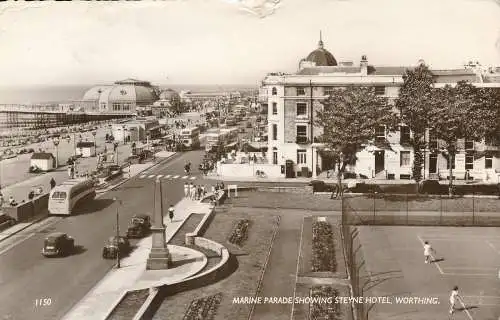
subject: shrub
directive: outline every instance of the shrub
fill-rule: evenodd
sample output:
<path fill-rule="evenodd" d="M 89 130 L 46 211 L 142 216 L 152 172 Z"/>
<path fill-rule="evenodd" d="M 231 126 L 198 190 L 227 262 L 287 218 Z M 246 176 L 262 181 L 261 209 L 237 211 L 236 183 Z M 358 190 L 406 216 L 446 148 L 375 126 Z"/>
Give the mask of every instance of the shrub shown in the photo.
<path fill-rule="evenodd" d="M 313 223 L 312 246 L 312 272 L 336 272 L 335 248 L 333 238 L 333 231 L 332 227 L 329 223 L 321 221 L 317 221 Z"/>
<path fill-rule="evenodd" d="M 335 303 L 335 299 L 338 295 L 338 292 L 333 287 L 327 286 L 315 286 L 311 288 L 311 293 L 312 301 L 310 304 L 310 320 L 338 320 L 342 319 L 341 314 L 340 305 L 337 303 Z M 317 301 L 317 297 L 318 298 L 332 299 L 331 300 L 323 301 Z"/>
<path fill-rule="evenodd" d="M 248 231 L 250 224 L 250 220 L 246 219 L 241 219 L 243 220 L 239 220 L 233 229 L 231 234 L 229 238 L 229 242 L 233 244 L 235 244 L 239 246 L 242 246 L 243 242 L 248 238 Z"/>
<path fill-rule="evenodd" d="M 182 320 L 212 320 L 214 319 L 222 297 L 222 293 L 217 293 L 217 294 L 210 296 L 198 299 L 193 300 L 189 306 Z"/>

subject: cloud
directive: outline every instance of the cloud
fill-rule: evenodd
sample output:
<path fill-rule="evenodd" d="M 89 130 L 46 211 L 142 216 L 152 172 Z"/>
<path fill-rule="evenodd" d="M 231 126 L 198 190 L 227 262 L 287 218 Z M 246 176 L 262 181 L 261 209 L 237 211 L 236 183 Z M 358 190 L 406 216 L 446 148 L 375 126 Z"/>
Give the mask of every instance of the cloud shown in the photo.
<path fill-rule="evenodd" d="M 281 0 L 225 0 L 230 3 L 237 5 L 242 12 L 249 13 L 258 17 L 263 18 L 273 14 L 279 6 Z"/>

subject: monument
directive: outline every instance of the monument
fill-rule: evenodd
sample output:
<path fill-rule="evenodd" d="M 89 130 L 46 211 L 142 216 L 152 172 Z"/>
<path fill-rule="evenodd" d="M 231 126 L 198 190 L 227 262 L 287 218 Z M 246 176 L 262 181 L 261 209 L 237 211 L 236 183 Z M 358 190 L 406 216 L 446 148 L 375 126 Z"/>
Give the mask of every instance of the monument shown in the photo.
<path fill-rule="evenodd" d="M 154 201 L 153 224 L 151 229 L 152 235 L 152 247 L 147 262 L 146 268 L 149 270 L 155 270 L 168 269 L 171 261 L 171 256 L 167 247 L 163 214 L 162 186 L 158 177 L 155 183 Z"/>

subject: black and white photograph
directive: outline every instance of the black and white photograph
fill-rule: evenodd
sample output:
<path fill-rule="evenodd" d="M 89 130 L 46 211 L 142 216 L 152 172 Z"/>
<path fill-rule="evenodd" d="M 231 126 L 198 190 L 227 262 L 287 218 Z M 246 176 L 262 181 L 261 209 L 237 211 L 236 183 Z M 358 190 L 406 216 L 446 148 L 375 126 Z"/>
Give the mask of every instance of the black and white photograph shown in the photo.
<path fill-rule="evenodd" d="M 163 1 L 4 1 L 0 6 L 0 320 L 500 320 L 500 0 L 167 0 Z"/>

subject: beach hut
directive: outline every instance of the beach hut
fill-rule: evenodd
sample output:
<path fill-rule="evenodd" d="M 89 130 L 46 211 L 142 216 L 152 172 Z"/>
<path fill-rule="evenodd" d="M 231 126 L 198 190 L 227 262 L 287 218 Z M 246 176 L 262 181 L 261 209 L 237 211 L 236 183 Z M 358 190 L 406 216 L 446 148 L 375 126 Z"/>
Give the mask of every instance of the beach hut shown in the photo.
<path fill-rule="evenodd" d="M 83 157 L 91 157 L 96 155 L 96 150 L 94 142 L 81 141 L 83 142 L 77 142 L 75 153 L 76 155 L 80 155 Z"/>
<path fill-rule="evenodd" d="M 56 168 L 56 161 L 52 153 L 40 152 L 36 152 L 32 154 L 30 161 L 30 169 L 33 171 L 50 171 Z"/>

